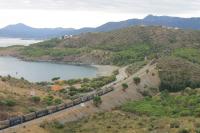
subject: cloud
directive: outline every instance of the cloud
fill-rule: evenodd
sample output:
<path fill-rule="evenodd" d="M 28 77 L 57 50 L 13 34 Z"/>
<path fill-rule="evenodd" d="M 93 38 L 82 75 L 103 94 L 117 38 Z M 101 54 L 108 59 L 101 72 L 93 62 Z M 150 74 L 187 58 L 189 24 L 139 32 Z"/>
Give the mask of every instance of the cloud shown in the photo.
<path fill-rule="evenodd" d="M 95 27 L 107 22 L 112 21 L 119 21 L 134 18 L 142 18 L 149 14 L 158 15 L 164 15 L 186 17 L 200 17 L 200 0 L 0 0 L 0 21 L 1 19 L 0 27 L 2 27 L 9 24 L 21 22 L 35 27 L 57 27 L 57 26 L 78 28 L 85 27 Z"/>
<path fill-rule="evenodd" d="M 115 12 L 132 13 L 149 14 L 178 14 L 195 13 L 199 11 L 200 11 L 200 1 L 198 0 L 191 0 L 193 1 L 187 0 L 0 0 L 0 9 L 40 9 L 45 10 L 49 9 L 54 10 L 78 10 L 94 11 Z"/>

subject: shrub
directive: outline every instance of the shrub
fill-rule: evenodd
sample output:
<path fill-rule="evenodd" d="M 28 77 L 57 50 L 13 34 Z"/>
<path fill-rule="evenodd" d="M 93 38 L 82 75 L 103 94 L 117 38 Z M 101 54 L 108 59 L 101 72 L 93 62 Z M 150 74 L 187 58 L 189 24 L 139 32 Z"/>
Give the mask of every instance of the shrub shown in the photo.
<path fill-rule="evenodd" d="M 141 81 L 142 80 L 138 77 L 134 77 L 133 79 L 135 84 L 138 85 Z"/>
<path fill-rule="evenodd" d="M 57 105 L 62 103 L 62 100 L 58 98 L 54 100 L 54 103 Z"/>
<path fill-rule="evenodd" d="M 81 79 L 70 79 L 72 80 L 68 80 L 67 82 L 69 85 L 73 85 L 81 82 Z"/>
<path fill-rule="evenodd" d="M 200 128 L 196 128 L 198 129 L 195 129 L 195 133 L 200 133 Z"/>
<path fill-rule="evenodd" d="M 60 129 L 64 128 L 64 125 L 61 123 L 57 121 L 56 120 L 53 124 L 55 128 Z"/>
<path fill-rule="evenodd" d="M 126 90 L 128 88 L 128 84 L 124 83 L 122 84 L 123 90 Z"/>
<path fill-rule="evenodd" d="M 102 102 L 101 97 L 99 96 L 95 96 L 93 99 L 93 103 L 97 108 Z"/>
<path fill-rule="evenodd" d="M 184 110 L 180 112 L 180 116 L 190 116 L 191 114 L 192 113 L 188 110 Z"/>
<path fill-rule="evenodd" d="M 46 96 L 45 98 L 44 96 L 43 102 L 44 100 L 44 104 L 45 102 L 48 106 L 53 104 L 53 98 L 54 100 L 53 96 Z"/>
<path fill-rule="evenodd" d="M 181 129 L 177 132 L 180 133 L 190 133 L 189 129 Z"/>
<path fill-rule="evenodd" d="M 36 103 L 40 102 L 40 100 L 41 100 L 39 96 L 33 96 L 31 99 L 32 101 Z"/>
<path fill-rule="evenodd" d="M 172 121 L 174 122 L 170 123 L 170 128 L 179 128 L 180 127 L 180 123 L 177 121 Z"/>
<path fill-rule="evenodd" d="M 5 79 L 7 78 L 3 77 L 0 79 L 4 82 L 7 80 Z"/>
<path fill-rule="evenodd" d="M 14 100 L 10 99 L 5 99 L 7 100 L 0 101 L 0 104 L 7 105 L 5 106 L 10 106 L 11 107 L 16 105 L 16 102 Z"/>

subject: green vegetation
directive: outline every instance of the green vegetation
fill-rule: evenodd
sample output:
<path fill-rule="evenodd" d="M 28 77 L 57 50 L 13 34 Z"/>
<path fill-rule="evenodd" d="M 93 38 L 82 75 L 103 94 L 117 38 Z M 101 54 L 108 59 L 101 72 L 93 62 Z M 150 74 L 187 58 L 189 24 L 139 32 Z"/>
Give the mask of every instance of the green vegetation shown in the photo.
<path fill-rule="evenodd" d="M 82 79 L 73 79 L 61 82 L 55 82 L 55 84 L 64 85 L 68 85 L 70 86 L 63 89 L 64 90 L 59 91 L 59 95 L 63 97 L 64 98 L 68 98 L 73 99 L 82 94 L 85 93 L 89 92 L 93 90 L 97 90 L 104 86 L 105 85 L 110 83 L 116 80 L 116 75 L 112 75 L 110 76 L 101 76 L 96 78 L 90 79 L 86 78 Z"/>
<path fill-rule="evenodd" d="M 67 80 L 67 82 L 66 83 L 70 85 L 75 85 L 73 84 L 81 83 L 81 79 L 70 79 L 72 80 Z M 86 80 L 86 79 L 85 78 L 85 80 Z"/>
<path fill-rule="evenodd" d="M 161 58 L 158 62 L 159 75 L 161 80 L 161 84 L 160 86 L 161 90 L 167 89 L 168 91 L 175 92 L 179 91 L 187 87 L 196 88 L 200 87 L 200 65 L 196 64 L 194 64 L 186 60 L 179 58 L 171 57 L 167 57 L 169 58 Z"/>
<path fill-rule="evenodd" d="M 101 97 L 99 96 L 95 96 L 93 99 L 93 104 L 97 107 L 99 107 L 102 102 Z"/>
<path fill-rule="evenodd" d="M 38 96 L 33 96 L 31 99 L 32 101 L 36 103 L 40 102 L 41 98 Z"/>
<path fill-rule="evenodd" d="M 183 91 L 182 95 L 171 96 L 171 95 L 166 92 L 162 92 L 160 96 L 156 96 L 152 98 L 147 97 L 143 100 L 138 101 L 134 102 L 129 102 L 126 104 L 122 106 L 122 110 L 129 112 L 135 113 L 141 115 L 154 116 L 165 117 L 163 116 L 171 117 L 175 117 L 192 116 L 199 117 L 200 115 L 199 110 L 200 106 L 199 101 L 200 100 L 199 98 L 200 92 L 199 94 L 198 90 L 190 90 L 189 92 L 185 92 Z"/>
<path fill-rule="evenodd" d="M 108 77 L 104 76 L 103 76 L 95 78 L 93 78 L 93 79 L 88 81 L 81 84 L 81 88 L 83 89 L 87 89 L 85 90 L 90 89 L 98 89 L 103 86 L 116 80 L 116 76 L 115 75 L 109 76 Z"/>
<path fill-rule="evenodd" d="M 140 69 L 148 63 L 145 61 L 139 61 L 137 62 L 136 62 L 132 64 L 131 64 L 127 67 L 126 71 L 128 75 L 131 75 L 138 71 Z"/>
<path fill-rule="evenodd" d="M 152 26 L 146 27 L 134 26 L 136 27 L 131 27 L 114 31 L 101 33 L 89 33 L 81 35 L 68 39 L 53 39 L 38 43 L 25 47 L 12 47 L 4 48 L 0 49 L 0 51 L 7 51 L 11 53 L 16 53 L 15 56 L 21 57 L 25 59 L 34 60 L 41 60 L 39 59 L 58 61 L 68 62 L 85 63 L 108 64 L 121 65 L 125 65 L 132 64 L 139 61 L 144 61 L 145 57 L 147 59 L 151 59 L 157 57 L 173 55 L 187 59 L 193 62 L 200 62 L 199 58 L 200 56 L 199 48 L 200 38 L 199 40 L 200 33 L 199 31 L 187 30 L 182 30 L 168 29 L 158 26 Z"/>
<path fill-rule="evenodd" d="M 116 52 L 113 54 L 112 60 L 113 64 L 118 65 L 125 65 L 140 61 L 144 61 L 145 56 L 149 54 L 150 48 L 148 45 L 144 44 L 139 44 L 137 45 L 133 46 L 135 47 L 127 47 L 127 49 L 123 49 L 122 51 Z"/>
<path fill-rule="evenodd" d="M 58 49 L 60 48 L 54 49 L 53 49 L 50 47 L 46 48 L 40 47 L 34 47 L 28 46 L 30 47 L 25 47 L 25 48 L 20 50 L 21 54 L 28 57 L 34 57 L 32 58 L 36 57 L 49 56 L 56 57 L 57 59 L 62 58 L 65 56 L 74 55 L 80 54 L 81 53 L 81 49 L 70 48 Z"/>
<path fill-rule="evenodd" d="M 122 87 L 124 91 L 128 88 L 128 84 L 127 83 L 124 83 L 123 82 Z"/>
<path fill-rule="evenodd" d="M 200 65 L 200 50 L 199 49 L 191 48 L 179 48 L 181 49 L 176 49 L 174 53 L 175 56 L 183 58 L 188 60 L 194 63 L 199 63 Z"/>
<path fill-rule="evenodd" d="M 134 77 L 133 80 L 136 85 L 140 84 L 141 80 L 139 77 Z"/>
<path fill-rule="evenodd" d="M 7 99 L 3 100 L 0 100 L 0 105 L 9 106 L 11 107 L 16 105 L 16 101 L 12 99 Z"/>
<path fill-rule="evenodd" d="M 62 103 L 62 100 L 58 98 L 54 99 L 54 97 L 50 95 L 49 96 L 45 96 L 43 99 L 43 103 L 49 106 L 52 105 L 57 105 Z"/>
<path fill-rule="evenodd" d="M 54 102 L 57 106 L 58 105 L 62 103 L 62 100 L 58 98 L 54 100 Z"/>
<path fill-rule="evenodd" d="M 102 132 L 109 133 L 131 133 L 134 131 L 137 133 L 148 133 L 152 132 L 165 133 L 169 132 L 170 133 L 178 133 L 184 129 L 188 131 L 195 131 L 195 133 L 198 133 L 199 129 L 197 125 L 196 125 L 200 120 L 199 118 L 190 117 L 178 118 L 156 117 L 150 117 L 134 115 L 130 113 L 128 113 L 118 110 L 111 111 L 113 112 L 98 113 L 74 122 L 65 123 L 63 128 L 56 128 L 54 124 L 54 122 L 47 122 L 43 124 L 45 126 L 42 126 L 47 132 L 52 133 L 95 133 L 93 132 L 102 133 Z M 170 125 L 173 125 L 174 123 L 174 127 L 170 127 Z"/>
<path fill-rule="evenodd" d="M 52 81 L 55 81 L 60 79 L 60 77 L 56 77 L 52 78 Z"/>

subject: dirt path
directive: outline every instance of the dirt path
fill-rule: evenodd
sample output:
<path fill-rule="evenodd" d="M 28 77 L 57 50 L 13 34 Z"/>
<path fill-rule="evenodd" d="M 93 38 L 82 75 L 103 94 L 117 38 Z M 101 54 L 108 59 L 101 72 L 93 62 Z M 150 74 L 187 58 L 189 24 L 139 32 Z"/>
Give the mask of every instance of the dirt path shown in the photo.
<path fill-rule="evenodd" d="M 148 87 L 158 87 L 159 83 L 158 73 L 155 69 L 155 65 L 148 65 L 150 64 L 147 65 L 132 76 L 131 76 L 125 80 L 120 80 L 127 76 L 122 72 L 118 79 L 117 83 L 112 85 L 115 89 L 115 90 L 101 97 L 103 102 L 99 108 L 94 107 L 92 101 L 87 102 L 83 104 L 78 105 L 69 109 L 64 110 L 60 112 L 37 119 L 8 129 L 1 131 L 0 133 L 14 133 L 12 132 L 19 133 L 45 133 L 46 131 L 42 128 L 39 126 L 42 122 L 46 121 L 50 122 L 54 120 L 58 120 L 64 123 L 64 122 L 68 122 L 77 120 L 83 117 L 85 117 L 93 113 L 95 113 L 103 111 L 109 111 L 118 106 L 119 106 L 125 102 L 132 100 L 136 100 L 142 98 L 141 94 L 136 90 L 138 89 L 142 89 L 146 85 L 148 85 Z M 133 76 L 137 76 L 141 78 L 141 82 L 140 85 L 136 86 L 133 82 Z M 122 89 L 121 84 L 123 83 L 128 83 L 129 87 L 125 92 Z M 149 71 L 149 73 L 146 73 L 147 68 Z M 125 70 L 125 68 L 124 67 L 121 71 Z M 153 75 L 151 74 L 154 73 Z"/>
<path fill-rule="evenodd" d="M 92 65 L 92 66 L 97 68 L 97 76 L 108 76 L 112 75 L 113 71 L 117 70 L 118 68 L 119 70 L 119 67 L 110 65 Z"/>

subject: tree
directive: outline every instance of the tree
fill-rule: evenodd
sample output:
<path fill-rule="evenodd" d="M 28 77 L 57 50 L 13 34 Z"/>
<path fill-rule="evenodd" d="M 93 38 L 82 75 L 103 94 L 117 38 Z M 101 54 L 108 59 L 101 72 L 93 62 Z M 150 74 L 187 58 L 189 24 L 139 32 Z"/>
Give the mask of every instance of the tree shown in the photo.
<path fill-rule="evenodd" d="M 102 102 L 101 97 L 99 96 L 95 96 L 93 99 L 93 103 L 96 107 L 100 107 L 99 106 Z"/>
<path fill-rule="evenodd" d="M 52 78 L 52 81 L 55 81 L 60 79 L 60 77 L 56 77 Z"/>
<path fill-rule="evenodd" d="M 135 84 L 138 85 L 141 81 L 142 80 L 138 77 L 134 77 L 133 79 Z"/>
<path fill-rule="evenodd" d="M 128 87 L 128 84 L 124 83 L 123 82 L 122 86 L 124 92 Z"/>

